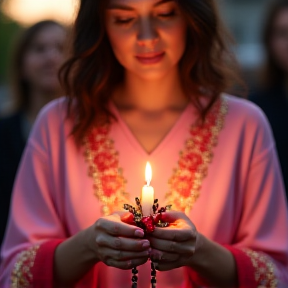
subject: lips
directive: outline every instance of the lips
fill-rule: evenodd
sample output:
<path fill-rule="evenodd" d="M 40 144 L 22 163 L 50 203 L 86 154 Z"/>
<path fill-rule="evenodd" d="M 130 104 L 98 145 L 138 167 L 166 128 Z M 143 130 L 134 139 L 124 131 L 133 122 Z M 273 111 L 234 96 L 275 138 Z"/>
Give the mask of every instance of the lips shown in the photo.
<path fill-rule="evenodd" d="M 165 52 L 154 52 L 150 53 L 140 54 L 136 55 L 136 59 L 143 64 L 155 64 L 161 61 L 165 54 Z"/>

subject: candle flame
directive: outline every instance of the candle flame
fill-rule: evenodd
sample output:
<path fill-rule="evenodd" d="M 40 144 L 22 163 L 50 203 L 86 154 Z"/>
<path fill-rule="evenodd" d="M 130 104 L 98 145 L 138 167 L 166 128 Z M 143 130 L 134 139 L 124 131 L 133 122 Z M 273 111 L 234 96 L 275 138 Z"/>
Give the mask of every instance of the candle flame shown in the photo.
<path fill-rule="evenodd" d="M 147 183 L 147 186 L 149 186 L 151 182 L 152 178 L 152 170 L 151 166 L 149 162 L 147 162 L 145 172 L 145 179 Z"/>

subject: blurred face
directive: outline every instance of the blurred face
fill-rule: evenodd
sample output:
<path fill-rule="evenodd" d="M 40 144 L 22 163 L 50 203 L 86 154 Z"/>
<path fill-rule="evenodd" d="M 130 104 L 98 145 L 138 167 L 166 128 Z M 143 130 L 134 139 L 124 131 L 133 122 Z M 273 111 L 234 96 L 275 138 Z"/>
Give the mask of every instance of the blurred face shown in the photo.
<path fill-rule="evenodd" d="M 280 11 L 275 20 L 273 34 L 272 33 L 271 44 L 271 48 L 275 59 L 280 66 L 287 72 L 288 72 L 288 9 L 283 9 L 285 10 Z"/>
<path fill-rule="evenodd" d="M 23 77 L 29 83 L 31 88 L 42 92 L 55 93 L 59 92 L 60 86 L 57 76 L 58 70 L 64 59 L 63 49 L 66 33 L 64 29 L 56 25 L 50 25 L 41 29 L 36 35 L 28 48 L 23 60 Z"/>
<path fill-rule="evenodd" d="M 117 59 L 126 69 L 127 72 L 135 74 L 142 78 L 153 79 L 162 77 L 172 69 L 176 69 L 185 49 L 186 29 L 186 23 L 184 20 L 176 1 L 158 0 L 110 0 L 108 8 L 106 12 L 106 29 L 112 48 Z"/>

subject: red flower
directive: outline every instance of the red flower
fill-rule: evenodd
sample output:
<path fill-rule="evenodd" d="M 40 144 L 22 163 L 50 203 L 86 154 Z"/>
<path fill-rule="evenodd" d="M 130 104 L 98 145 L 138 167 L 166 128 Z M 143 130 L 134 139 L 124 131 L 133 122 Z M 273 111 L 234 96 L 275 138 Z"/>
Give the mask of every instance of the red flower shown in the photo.
<path fill-rule="evenodd" d="M 145 226 L 145 232 L 148 233 L 152 233 L 155 229 L 155 225 L 154 220 L 152 216 L 146 216 L 141 219 L 142 224 Z"/>

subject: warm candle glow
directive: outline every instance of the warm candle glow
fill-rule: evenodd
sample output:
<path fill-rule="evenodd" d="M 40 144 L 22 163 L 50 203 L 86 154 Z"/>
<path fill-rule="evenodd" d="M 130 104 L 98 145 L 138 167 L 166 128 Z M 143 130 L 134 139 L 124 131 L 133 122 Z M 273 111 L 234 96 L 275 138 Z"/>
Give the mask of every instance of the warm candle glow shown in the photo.
<path fill-rule="evenodd" d="M 154 203 L 154 188 L 151 186 L 150 185 L 152 178 L 152 170 L 151 166 L 149 162 L 147 162 L 145 172 L 145 177 L 147 184 L 143 186 L 142 190 L 141 199 L 141 203 L 143 216 L 148 216 L 153 214 L 153 210 L 152 207 Z"/>
<path fill-rule="evenodd" d="M 51 19 L 68 24 L 75 20 L 74 19 L 79 6 L 80 0 L 4 0 L 1 6 L 1 10 L 8 16 L 14 20 L 24 25 L 30 25 L 38 21 L 45 19 Z"/>
<path fill-rule="evenodd" d="M 151 166 L 149 162 L 147 162 L 145 172 L 145 179 L 148 187 L 150 185 L 152 178 L 152 170 Z"/>

